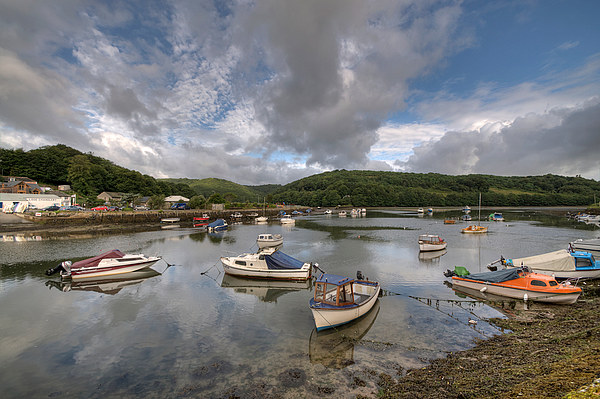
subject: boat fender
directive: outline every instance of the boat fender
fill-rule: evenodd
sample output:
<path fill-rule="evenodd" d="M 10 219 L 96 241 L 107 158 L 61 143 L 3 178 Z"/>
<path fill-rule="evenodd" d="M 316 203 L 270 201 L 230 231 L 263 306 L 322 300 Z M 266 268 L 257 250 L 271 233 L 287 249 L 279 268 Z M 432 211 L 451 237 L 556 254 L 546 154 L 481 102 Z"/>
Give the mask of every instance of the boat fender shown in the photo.
<path fill-rule="evenodd" d="M 526 303 L 528 300 L 528 294 L 525 293 L 523 297 L 523 299 Z"/>
<path fill-rule="evenodd" d="M 485 293 L 487 291 L 487 287 L 482 287 L 480 290 L 481 293 Z"/>

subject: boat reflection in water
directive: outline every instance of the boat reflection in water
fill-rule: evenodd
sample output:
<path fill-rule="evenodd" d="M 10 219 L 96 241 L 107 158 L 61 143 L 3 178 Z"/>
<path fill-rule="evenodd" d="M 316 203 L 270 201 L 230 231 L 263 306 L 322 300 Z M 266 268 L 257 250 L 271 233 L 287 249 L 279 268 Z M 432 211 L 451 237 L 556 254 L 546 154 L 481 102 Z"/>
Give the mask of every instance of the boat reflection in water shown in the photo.
<path fill-rule="evenodd" d="M 452 284 L 452 283 L 445 281 L 444 284 L 453 290 L 458 298 L 470 298 L 482 302 L 491 307 L 497 310 L 506 316 L 510 317 L 515 315 L 511 311 L 515 309 L 517 305 L 517 299 L 510 298 L 503 296 L 496 295 L 485 292 L 480 292 L 480 290 L 464 287 L 460 287 Z M 520 301 L 523 305 L 524 310 L 529 310 L 531 303 Z M 539 302 L 535 305 L 541 305 Z"/>
<path fill-rule="evenodd" d="M 148 268 L 143 270 L 136 271 L 120 275 L 116 275 L 78 280 L 48 281 L 44 284 L 50 288 L 54 287 L 64 292 L 75 291 L 92 291 L 104 294 L 114 295 L 121 291 L 124 287 L 139 284 L 145 280 L 154 277 L 162 275 L 153 269 Z"/>
<path fill-rule="evenodd" d="M 418 256 L 420 261 L 429 262 L 439 262 L 441 256 L 445 255 L 447 253 L 447 249 L 443 249 L 443 250 L 424 252 L 419 252 Z"/>
<path fill-rule="evenodd" d="M 350 365 L 354 364 L 354 346 L 358 342 L 366 335 L 374 323 L 380 309 L 380 303 L 378 298 L 371 310 L 361 318 L 347 324 L 338 327 L 320 331 L 313 329 L 309 342 L 309 355 L 311 363 L 316 363 L 321 364 L 327 368 L 342 369 Z"/>
<path fill-rule="evenodd" d="M 234 292 L 253 295 L 257 297 L 264 302 L 276 302 L 278 298 L 285 294 L 297 291 L 311 289 L 311 279 L 303 281 L 283 280 L 273 280 L 251 279 L 225 274 L 221 283 L 221 287 L 228 288 L 233 288 Z"/>

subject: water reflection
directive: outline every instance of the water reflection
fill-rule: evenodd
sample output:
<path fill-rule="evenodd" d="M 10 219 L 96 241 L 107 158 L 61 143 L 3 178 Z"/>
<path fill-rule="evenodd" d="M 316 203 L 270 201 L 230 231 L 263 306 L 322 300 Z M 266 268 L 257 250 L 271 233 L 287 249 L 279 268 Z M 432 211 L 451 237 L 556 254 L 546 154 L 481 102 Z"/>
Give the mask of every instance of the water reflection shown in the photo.
<path fill-rule="evenodd" d="M 437 251 L 419 252 L 419 260 L 425 262 L 439 262 L 439 258 L 447 253 L 447 249 L 445 249 Z"/>
<path fill-rule="evenodd" d="M 239 293 L 253 295 L 257 297 L 264 302 L 271 302 L 276 303 L 278 298 L 286 294 L 302 290 L 309 290 L 312 286 L 312 280 L 300 281 L 286 281 L 268 280 L 250 279 L 224 274 L 220 287 L 229 288 L 233 288 L 234 292 Z"/>
<path fill-rule="evenodd" d="M 317 363 L 329 368 L 338 369 L 342 369 L 354 364 L 354 347 L 368 332 L 373 325 L 380 309 L 380 303 L 378 299 L 371 310 L 362 318 L 342 326 L 332 329 L 317 332 L 316 327 L 312 332 L 309 341 L 309 355 L 311 363 Z"/>
<path fill-rule="evenodd" d="M 44 284 L 51 289 L 55 288 L 63 292 L 78 291 L 91 291 L 104 294 L 115 295 L 125 287 L 142 283 L 145 280 L 162 274 L 152 269 L 148 269 L 124 274 L 120 276 L 109 276 L 92 279 L 83 279 L 78 281 L 68 280 L 57 281 L 55 280 L 48 280 Z"/>

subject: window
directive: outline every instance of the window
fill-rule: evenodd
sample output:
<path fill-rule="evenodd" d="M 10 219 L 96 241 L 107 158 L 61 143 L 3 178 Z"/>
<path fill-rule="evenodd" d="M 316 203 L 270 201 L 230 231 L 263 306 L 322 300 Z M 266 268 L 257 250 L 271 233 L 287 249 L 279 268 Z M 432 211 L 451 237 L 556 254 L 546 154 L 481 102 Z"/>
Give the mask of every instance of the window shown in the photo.
<path fill-rule="evenodd" d="M 550 281 L 549 284 L 551 286 L 556 286 L 559 284 L 555 281 Z"/>
<path fill-rule="evenodd" d="M 532 280 L 531 283 L 531 285 L 538 286 L 546 287 L 547 286 L 545 282 L 538 280 Z"/>
<path fill-rule="evenodd" d="M 235 264 L 239 265 L 246 266 L 246 262 L 244 261 L 237 260 L 236 259 Z"/>
<path fill-rule="evenodd" d="M 325 284 L 323 283 L 317 283 L 315 290 L 315 300 L 319 301 L 323 301 L 324 299 L 325 288 Z"/>
<path fill-rule="evenodd" d="M 592 265 L 591 261 L 589 259 L 583 258 L 576 258 L 576 267 L 591 267 Z"/>

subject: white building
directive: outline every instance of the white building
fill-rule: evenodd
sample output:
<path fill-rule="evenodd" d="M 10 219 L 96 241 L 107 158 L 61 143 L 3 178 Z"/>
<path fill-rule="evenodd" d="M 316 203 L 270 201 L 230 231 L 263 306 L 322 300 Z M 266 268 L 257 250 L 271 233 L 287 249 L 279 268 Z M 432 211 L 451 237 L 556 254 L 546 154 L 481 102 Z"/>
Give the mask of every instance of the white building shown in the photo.
<path fill-rule="evenodd" d="M 169 196 L 164 199 L 164 201 L 168 203 L 172 203 L 189 202 L 189 199 L 185 197 L 177 195 L 172 195 L 174 196 Z"/>
<path fill-rule="evenodd" d="M 52 194 L 24 194 L 0 193 L 0 209 L 6 209 L 11 208 L 15 205 L 20 204 L 19 209 L 41 209 L 51 205 L 64 206 L 72 205 L 71 204 L 72 197 L 63 197 Z"/>

